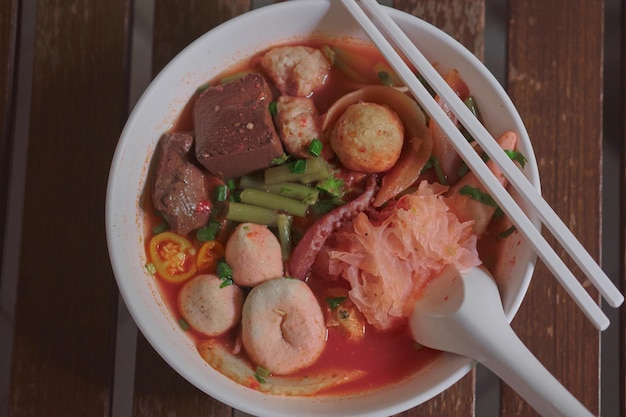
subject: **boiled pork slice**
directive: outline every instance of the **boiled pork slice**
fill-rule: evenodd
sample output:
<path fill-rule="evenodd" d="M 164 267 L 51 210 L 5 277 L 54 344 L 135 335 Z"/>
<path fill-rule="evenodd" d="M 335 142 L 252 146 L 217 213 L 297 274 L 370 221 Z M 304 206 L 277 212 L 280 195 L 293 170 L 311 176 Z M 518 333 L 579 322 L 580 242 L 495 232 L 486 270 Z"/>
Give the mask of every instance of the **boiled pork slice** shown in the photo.
<path fill-rule="evenodd" d="M 233 81 L 206 89 L 197 99 L 193 113 L 196 143 L 195 148 L 197 160 L 211 173 L 222 178 L 236 178 L 256 170 L 269 167 L 274 159 L 283 155 L 282 144 L 273 124 L 269 106 L 273 98 L 269 85 L 261 74 L 251 73 Z"/>

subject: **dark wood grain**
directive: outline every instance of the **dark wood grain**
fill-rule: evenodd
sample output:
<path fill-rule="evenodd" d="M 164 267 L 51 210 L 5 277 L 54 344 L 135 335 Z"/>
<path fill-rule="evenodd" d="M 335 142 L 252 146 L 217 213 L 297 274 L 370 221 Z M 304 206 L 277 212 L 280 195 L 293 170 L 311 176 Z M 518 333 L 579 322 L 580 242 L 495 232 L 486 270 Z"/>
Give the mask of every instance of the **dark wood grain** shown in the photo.
<path fill-rule="evenodd" d="M 113 352 L 115 329 L 112 324 L 117 296 L 106 247 L 104 224 L 105 192 L 109 166 L 127 108 L 127 53 L 129 6 L 128 0 L 79 0 L 69 3 L 63 0 L 40 0 L 37 4 L 28 159 L 17 305 L 15 315 L 15 332 L 8 414 L 12 416 L 106 416 L 110 406 Z"/>
<path fill-rule="evenodd" d="M 394 0 L 393 4 L 395 8 L 402 10 L 421 18 L 437 27 L 450 35 L 481 59 L 484 58 L 485 0 Z"/>
<path fill-rule="evenodd" d="M 508 84 L 510 95 L 517 106 L 529 132 L 537 157 L 544 196 L 596 260 L 600 250 L 602 105 L 602 86 L 603 6 L 601 1 L 529 0 L 509 2 Z M 561 382 L 595 414 L 599 413 L 598 389 L 599 371 L 599 335 L 540 261 L 527 296 L 512 326 L 530 349 Z M 503 416 L 536 415 L 506 385 L 503 389 Z"/>
<path fill-rule="evenodd" d="M 16 83 L 15 73 L 17 45 L 18 0 L 6 0 L 0 6 L 0 125 L 0 265 L 2 265 L 2 258 L 4 251 L 5 220 L 7 211 L 8 189 L 10 170 L 10 162 L 12 150 L 14 113 L 14 95 Z"/>
<path fill-rule="evenodd" d="M 443 0 L 394 0 L 394 7 L 419 17 L 443 30 L 456 39 L 482 60 L 484 56 L 485 0 Z M 448 416 L 475 416 L 475 375 L 473 371 L 443 393 L 422 405 L 400 415 L 405 417 Z"/>
<path fill-rule="evenodd" d="M 229 19 L 250 10 L 252 2 L 251 0 L 219 0 L 186 2 L 183 7 L 178 0 L 155 0 L 155 19 L 153 41 L 154 46 L 152 68 L 155 75 L 179 52 L 190 43 L 212 28 Z"/>
<path fill-rule="evenodd" d="M 218 417 L 232 416 L 233 409 L 209 397 L 182 378 L 157 354 L 144 337 L 140 336 L 137 343 L 135 389 L 133 416 L 143 416 L 166 415 L 171 412 L 179 416 L 196 416 L 202 410 L 203 415 Z M 226 1 L 207 1 L 186 3 L 184 8 L 178 0 L 155 0 L 152 72 L 154 76 L 179 52 L 191 42 L 215 26 L 235 16 L 250 10 L 251 4 L 250 0 Z"/>

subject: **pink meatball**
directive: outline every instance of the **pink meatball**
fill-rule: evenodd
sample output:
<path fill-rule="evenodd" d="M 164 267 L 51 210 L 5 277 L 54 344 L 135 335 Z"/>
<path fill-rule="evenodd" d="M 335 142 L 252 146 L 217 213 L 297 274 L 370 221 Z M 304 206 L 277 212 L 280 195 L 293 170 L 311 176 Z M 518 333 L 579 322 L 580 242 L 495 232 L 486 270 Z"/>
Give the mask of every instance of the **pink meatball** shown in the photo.
<path fill-rule="evenodd" d="M 299 46 L 290 46 L 276 47 L 267 52 L 262 58 L 261 63 L 263 67 L 283 94 L 305 97 L 309 96 L 324 84 L 331 67 L 330 63 L 322 51 L 316 48 Z"/>
<path fill-rule="evenodd" d="M 386 171 L 394 165 L 400 156 L 404 141 L 404 127 L 398 115 L 387 106 L 369 102 L 360 102 L 348 106 L 344 113 L 340 116 L 330 134 L 329 141 L 332 148 L 343 165 L 352 170 L 373 173 Z"/>
<path fill-rule="evenodd" d="M 277 238 L 267 227 L 252 223 L 242 223 L 234 230 L 225 247 L 225 260 L 231 266 L 233 281 L 240 286 L 252 287 L 260 283 L 283 275 L 283 264 L 280 244 Z"/>
<path fill-rule="evenodd" d="M 234 327 L 240 321 L 244 297 L 242 289 L 234 285 L 222 286 L 222 280 L 213 274 L 203 274 L 195 277 L 184 285 L 179 294 L 179 305 L 181 313 L 189 325 L 200 332 L 209 336 L 216 336 L 224 333 Z"/>

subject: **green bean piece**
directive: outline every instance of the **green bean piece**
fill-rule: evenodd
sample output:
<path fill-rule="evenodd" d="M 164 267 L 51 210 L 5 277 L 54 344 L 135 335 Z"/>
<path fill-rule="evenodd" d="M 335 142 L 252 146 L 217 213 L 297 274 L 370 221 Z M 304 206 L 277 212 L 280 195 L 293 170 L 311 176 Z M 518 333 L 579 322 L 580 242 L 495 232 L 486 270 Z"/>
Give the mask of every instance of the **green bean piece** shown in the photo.
<path fill-rule="evenodd" d="M 308 205 L 294 199 L 250 188 L 242 190 L 240 197 L 242 203 L 244 203 L 288 213 L 294 215 L 302 217 L 306 216 Z"/>
<path fill-rule="evenodd" d="M 281 246 L 282 260 L 288 260 L 290 256 L 291 252 L 292 244 L 292 222 L 293 218 L 290 216 L 282 213 L 277 215 L 277 225 L 279 241 Z"/>
<path fill-rule="evenodd" d="M 296 199 L 308 205 L 315 204 L 317 201 L 320 191 L 313 187 L 303 184 L 291 182 L 285 182 L 273 184 L 265 184 L 264 179 L 249 176 L 245 176 L 240 179 L 240 187 L 244 189 L 249 188 L 269 192 L 274 194 Z"/>
<path fill-rule="evenodd" d="M 332 174 L 331 170 L 327 162 L 321 157 L 314 157 L 306 160 L 307 162 L 303 173 L 292 172 L 289 165 L 285 164 L 268 168 L 264 172 L 264 178 L 265 184 L 274 184 L 284 182 L 299 182 L 304 184 L 308 184 L 326 178 Z"/>
<path fill-rule="evenodd" d="M 277 218 L 277 213 L 273 210 L 248 204 L 234 202 L 230 202 L 228 206 L 228 210 L 226 214 L 226 219 L 238 222 L 248 222 L 266 225 L 271 227 L 276 226 Z"/>

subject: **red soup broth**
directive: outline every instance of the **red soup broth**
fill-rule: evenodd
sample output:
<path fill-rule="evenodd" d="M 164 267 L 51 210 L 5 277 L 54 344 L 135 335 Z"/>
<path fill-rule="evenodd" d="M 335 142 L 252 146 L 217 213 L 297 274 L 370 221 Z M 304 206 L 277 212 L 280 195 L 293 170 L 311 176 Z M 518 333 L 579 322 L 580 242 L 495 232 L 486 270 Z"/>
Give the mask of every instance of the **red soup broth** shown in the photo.
<path fill-rule="evenodd" d="M 322 394 L 334 395 L 361 392 L 399 382 L 415 373 L 438 357 L 442 353 L 421 346 L 413 340 L 408 325 L 392 331 L 379 331 L 367 323 L 364 339 L 356 342 L 348 340 L 332 327 L 328 329 L 328 337 L 324 352 L 314 365 L 290 376 L 306 376 L 333 369 L 363 370 L 365 375 L 357 380 L 331 388 Z M 321 115 L 339 98 L 348 92 L 356 89 L 360 86 L 347 78 L 338 68 L 332 67 L 325 86 L 312 97 Z M 182 317 L 178 304 L 178 294 L 185 282 L 175 284 L 161 279 L 156 273 L 155 278 L 165 303 L 177 321 L 182 322 Z M 376 65 L 385 62 L 377 49 L 370 45 L 351 42 L 342 42 L 335 45 L 358 55 L 371 63 L 372 74 Z M 148 243 L 153 235 L 152 229 L 161 223 L 162 219 L 155 212 L 150 193 L 151 186 L 147 186 L 148 193 L 143 200 L 143 208 L 145 213 L 146 251 L 149 257 Z M 260 65 L 261 53 L 247 61 L 238 64 L 207 84 L 214 85 L 219 83 L 221 78 L 244 71 L 264 72 Z M 193 131 L 192 109 L 199 92 L 188 101 L 172 131 Z M 321 295 L 327 279 L 312 276 L 308 282 L 323 308 L 326 302 Z M 226 334 L 212 339 L 231 347 L 239 343 L 240 326 L 236 327 Z M 196 345 L 210 338 L 192 329 L 186 329 L 188 335 Z M 192 232 L 188 238 L 198 250 L 201 244 Z M 310 41 L 306 43 L 299 43 L 317 47 L 329 43 L 318 41 Z M 301 219 L 295 221 L 303 224 L 311 224 L 315 219 Z M 240 354 L 244 360 L 248 360 L 243 349 Z M 148 181 L 152 181 L 153 176 L 149 174 Z M 222 237 L 227 234 L 222 232 Z"/>

